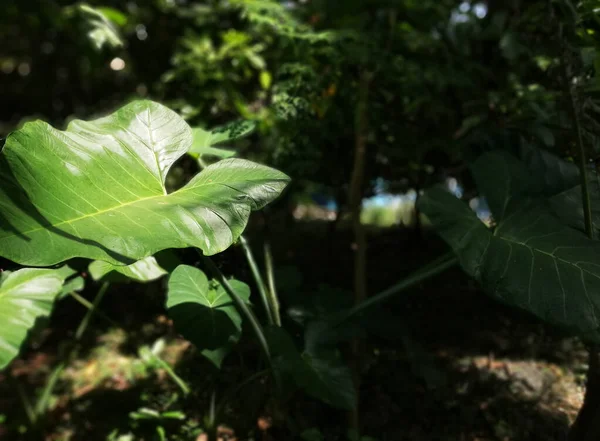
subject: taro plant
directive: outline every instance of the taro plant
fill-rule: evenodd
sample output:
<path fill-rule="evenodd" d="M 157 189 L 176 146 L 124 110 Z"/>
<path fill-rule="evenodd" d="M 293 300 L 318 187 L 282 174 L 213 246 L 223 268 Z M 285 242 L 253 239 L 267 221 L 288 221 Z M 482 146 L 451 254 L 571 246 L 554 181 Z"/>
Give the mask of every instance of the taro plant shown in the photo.
<path fill-rule="evenodd" d="M 449 244 L 465 272 L 478 281 L 484 290 L 499 301 L 528 311 L 547 323 L 558 326 L 579 336 L 592 346 L 592 355 L 599 338 L 600 292 L 600 243 L 595 239 L 598 222 L 598 176 L 594 170 L 590 170 L 584 160 L 581 169 L 571 162 L 565 161 L 545 151 L 524 147 L 516 156 L 503 150 L 492 151 L 484 154 L 472 164 L 471 170 L 480 194 L 485 197 L 493 215 L 493 226 L 487 227 L 467 205 L 443 189 L 431 189 L 422 198 L 420 206 L 442 238 Z M 569 439 L 578 440 L 598 439 L 597 408 L 591 400 L 584 407 L 572 429 Z M 588 388 L 596 382 L 594 370 L 590 370 Z"/>
<path fill-rule="evenodd" d="M 53 298 L 66 290 L 90 309 L 75 334 L 78 342 L 112 281 L 129 280 L 147 282 L 168 275 L 167 309 L 178 330 L 218 367 L 240 339 L 244 322 L 250 326 L 258 343 L 279 397 L 283 398 L 299 387 L 318 399 L 338 407 L 351 408 L 355 402 L 351 377 L 334 348 L 299 352 L 291 336 L 281 326 L 270 253 L 266 263 L 269 276 L 265 282 L 246 239 L 242 235 L 252 211 L 260 209 L 278 197 L 290 180 L 280 171 L 242 159 L 232 158 L 234 152 L 222 148 L 224 143 L 248 133 L 253 128 L 247 123 L 234 123 L 212 131 L 190 128 L 184 120 L 166 107 L 152 101 L 134 101 L 108 116 L 91 121 L 73 120 L 63 132 L 41 121 L 30 122 L 8 136 L 0 157 L 0 256 L 27 267 L 51 267 L 74 258 L 90 259 L 89 274 L 102 285 L 92 304 L 74 292 L 81 287 L 81 278 L 70 280 L 63 288 L 63 282 L 73 271 L 27 268 L 3 277 L 0 300 L 12 306 L 0 312 L 0 343 L 2 368 L 16 355 L 36 317 L 50 314 Z M 266 324 L 261 324 L 253 310 L 249 286 L 237 280 L 226 278 L 209 256 L 222 252 L 239 240 L 243 247 L 265 310 Z M 201 171 L 182 187 L 172 192 L 167 191 L 166 180 L 172 164 L 187 153 L 198 159 Z M 195 266 L 178 263 L 169 250 L 195 247 L 214 280 Z M 63 367 L 74 352 L 69 352 L 54 373 L 44 395 L 49 395 Z M 13 287 L 39 274 L 31 285 L 22 285 L 25 295 Z M 204 156 L 229 157 L 207 165 Z M 187 386 L 173 373 L 179 385 Z"/>

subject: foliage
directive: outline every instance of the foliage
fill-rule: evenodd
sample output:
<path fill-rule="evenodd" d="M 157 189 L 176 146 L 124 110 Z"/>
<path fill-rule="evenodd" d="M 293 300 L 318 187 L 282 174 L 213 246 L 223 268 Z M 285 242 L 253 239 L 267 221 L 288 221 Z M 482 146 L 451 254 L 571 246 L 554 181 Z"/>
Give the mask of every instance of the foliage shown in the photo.
<path fill-rule="evenodd" d="M 321 279 L 337 279 L 330 268 L 312 268 L 308 288 L 288 287 L 274 268 L 269 240 L 265 240 L 263 269 L 243 235 L 251 214 L 277 199 L 291 180 L 279 168 L 295 178 L 288 194 L 296 200 L 326 194 L 335 207 L 325 240 L 313 232 L 306 242 L 331 265 L 343 267 L 357 245 L 336 249 L 334 230 L 344 230 L 355 145 L 364 150 L 364 184 L 358 189 L 363 198 L 380 192 L 377 182 L 384 181 L 386 192 L 416 194 L 417 210 L 363 205 L 362 222 L 378 226 L 414 228 L 417 248 L 427 249 L 421 210 L 456 255 L 463 269 L 495 298 L 593 341 L 597 341 L 598 241 L 600 225 L 598 177 L 585 159 L 599 157 L 598 57 L 600 28 L 596 1 L 464 1 L 444 0 L 308 1 L 244 0 L 192 2 L 163 0 L 118 2 L 110 0 L 102 3 L 11 2 L 0 17 L 0 39 L 7 42 L 0 57 L 0 74 L 6 87 L 0 130 L 7 138 L 0 156 L 0 254 L 3 267 L 48 266 L 67 262 L 81 273 L 65 282 L 52 279 L 38 309 L 35 303 L 2 361 L 6 367 L 38 315 L 48 316 L 54 299 L 70 295 L 89 310 L 76 333 L 75 347 L 93 314 L 107 318 L 97 309 L 109 282 L 151 282 L 144 289 L 161 291 L 153 299 L 167 308 L 177 330 L 217 367 L 211 373 L 227 380 L 237 360 L 259 373 L 247 384 L 261 386 L 257 407 L 285 408 L 299 390 L 336 408 L 355 409 L 358 394 L 340 348 L 347 340 L 379 326 L 386 338 L 395 335 L 411 353 L 407 331 L 381 312 L 375 325 L 361 315 L 364 310 L 454 265 L 446 256 L 352 308 L 347 290 L 324 286 Z M 290 224 L 281 222 L 276 208 L 289 208 L 283 203 L 258 219 L 249 233 L 267 239 L 277 231 L 276 258 L 292 259 Z M 167 408 L 142 407 L 131 415 L 134 423 L 151 422 L 154 437 L 167 439 L 165 423 L 172 416 Z M 491 208 L 492 222 L 482 223 L 468 205 L 474 198 Z M 215 409 L 214 387 L 208 428 L 227 412 L 228 394 Z M 100 294 L 90 303 L 84 284 L 86 270 L 101 285 Z M 17 274 L 52 274 L 57 270 L 25 268 L 3 276 L 3 286 Z M 459 198 L 436 186 L 453 179 Z M 149 357 L 156 367 L 179 379 L 168 365 Z M 238 241 L 251 269 L 238 265 Z M 289 315 L 280 320 L 278 290 Z M 372 286 L 383 284 L 373 262 Z M 326 438 L 318 430 L 304 433 L 304 438 Z M 344 274 L 336 282 L 347 288 L 351 278 Z M 258 345 L 264 356 L 253 369 Z M 216 263 L 205 257 L 227 251 Z M 201 252 L 201 262 L 195 260 L 188 248 Z M 23 122 L 36 116 L 48 122 Z M 384 252 L 369 250 L 389 262 Z M 585 232 L 588 216 L 594 229 Z"/>
<path fill-rule="evenodd" d="M 60 293 L 65 279 L 72 275 L 73 271 L 66 266 L 59 270 L 48 269 L 23 269 L 13 272 L 2 272 L 0 279 L 0 369 L 5 368 L 11 360 L 17 356 L 26 337 L 28 332 L 35 326 L 39 319 L 49 317 L 55 300 Z"/>
<path fill-rule="evenodd" d="M 209 255 L 223 251 L 241 234 L 252 209 L 259 209 L 278 196 L 289 180 L 283 173 L 243 160 L 232 159 L 220 162 L 209 167 L 176 192 L 168 194 L 165 187 L 166 176 L 173 163 L 189 149 L 192 140 L 191 129 L 176 114 L 156 103 L 143 101 L 130 104 L 110 116 L 90 122 L 72 121 L 66 132 L 61 132 L 42 122 L 29 123 L 8 137 L 1 160 L 0 171 L 3 233 L 0 237 L 3 242 L 2 254 L 15 262 L 32 265 L 51 265 L 73 257 L 99 259 L 118 264 L 130 264 L 164 249 L 197 246 Z"/>
<path fill-rule="evenodd" d="M 223 359 L 240 338 L 242 329 L 242 318 L 236 310 L 233 301 L 223 287 L 215 281 L 210 282 L 204 273 L 199 269 L 185 265 L 180 265 L 172 273 L 169 279 L 169 283 L 166 306 L 177 330 L 202 351 L 202 353 L 219 368 Z M 247 285 L 236 280 L 230 280 L 231 285 L 242 300 L 248 303 L 250 296 L 250 290 Z"/>

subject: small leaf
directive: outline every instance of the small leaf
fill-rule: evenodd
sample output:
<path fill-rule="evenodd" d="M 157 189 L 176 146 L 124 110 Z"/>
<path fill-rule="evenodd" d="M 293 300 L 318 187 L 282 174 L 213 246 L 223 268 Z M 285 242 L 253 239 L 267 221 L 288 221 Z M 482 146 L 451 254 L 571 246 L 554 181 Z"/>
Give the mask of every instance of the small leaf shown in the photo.
<path fill-rule="evenodd" d="M 102 49 L 106 45 L 112 48 L 118 48 L 123 46 L 124 44 L 119 35 L 117 30 L 109 18 L 111 16 L 118 22 L 126 21 L 126 17 L 117 10 L 110 8 L 94 8 L 86 4 L 80 4 L 79 8 L 84 14 L 87 20 L 87 24 L 91 29 L 87 34 L 98 50 Z"/>
<path fill-rule="evenodd" d="M 66 266 L 58 270 L 48 269 L 34 269 L 28 268 L 19 270 L 15 272 L 4 272 L 0 277 L 0 369 L 6 367 L 11 360 L 17 356 L 29 330 L 34 327 L 38 319 L 49 316 L 56 298 L 61 291 L 65 277 L 74 272 Z"/>
<path fill-rule="evenodd" d="M 256 125 L 253 121 L 243 120 L 233 122 L 221 127 L 209 131 L 199 128 L 192 129 L 193 139 L 189 153 L 194 156 L 214 156 L 223 159 L 236 155 L 236 151 L 213 147 L 216 145 L 242 138 L 250 134 L 254 131 Z"/>
<path fill-rule="evenodd" d="M 233 301 L 220 284 L 211 284 L 204 273 L 197 268 L 185 265 L 179 265 L 171 275 L 168 282 L 167 305 L 169 316 L 173 319 L 176 329 L 187 339 L 200 349 L 206 351 L 206 356 L 218 367 L 229 350 L 240 339 L 242 328 L 242 320 L 234 305 Z M 236 280 L 229 280 L 230 284 L 238 295 L 245 301 L 249 301 L 250 289 L 246 284 Z"/>
<path fill-rule="evenodd" d="M 259 79 L 261 86 L 264 90 L 268 90 L 270 87 L 272 83 L 272 77 L 269 71 L 261 71 L 259 77 Z"/>
<path fill-rule="evenodd" d="M 58 297 L 58 299 L 62 299 L 68 295 L 73 292 L 79 292 L 83 290 L 85 286 L 85 280 L 82 276 L 78 276 L 71 279 L 64 284 Z"/>

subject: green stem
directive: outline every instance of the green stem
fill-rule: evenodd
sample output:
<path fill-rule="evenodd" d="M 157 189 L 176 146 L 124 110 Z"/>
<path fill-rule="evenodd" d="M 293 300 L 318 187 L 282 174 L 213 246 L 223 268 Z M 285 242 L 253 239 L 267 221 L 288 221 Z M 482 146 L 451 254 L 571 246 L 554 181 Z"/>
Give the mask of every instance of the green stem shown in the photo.
<path fill-rule="evenodd" d="M 272 367 L 272 361 L 269 348 L 264 331 L 260 323 L 254 314 L 244 301 L 241 299 L 215 264 L 209 257 L 205 256 L 199 251 L 204 262 L 234 302 L 239 312 L 249 321 L 255 335 L 258 340 L 260 346 L 268 365 Z"/>
<path fill-rule="evenodd" d="M 361 313 L 367 309 L 372 307 L 387 300 L 391 297 L 423 281 L 435 276 L 448 269 L 458 264 L 458 260 L 453 253 L 449 253 L 437 259 L 414 273 L 405 279 L 360 303 L 344 313 L 334 321 L 334 327 Z"/>
<path fill-rule="evenodd" d="M 571 78 L 566 60 L 563 59 L 562 63 L 565 86 L 572 118 L 577 138 L 577 143 L 581 185 L 582 189 L 582 201 L 584 216 L 585 231 L 590 239 L 594 239 L 594 235 L 590 193 L 587 170 L 588 166 L 586 152 L 577 105 L 571 82 Z"/>
<path fill-rule="evenodd" d="M 71 292 L 68 294 L 74 298 L 74 299 L 85 307 L 89 310 L 93 309 L 93 304 L 83 297 L 82 296 L 75 292 Z M 105 314 L 101 311 L 97 310 L 96 309 L 95 314 L 109 323 L 113 326 L 117 327 L 118 325 L 111 319 Z"/>
<path fill-rule="evenodd" d="M 54 368 L 41 394 L 36 401 L 35 410 L 36 416 L 41 416 L 46 412 L 51 395 L 59 379 L 69 360 L 74 356 L 75 345 L 69 351 L 67 357 L 61 361 Z M 100 288 L 92 304 L 80 296 L 73 292 L 69 294 L 77 299 L 83 304 L 89 308 L 86 314 L 80 323 L 75 335 L 75 342 L 79 342 L 88 326 L 94 313 L 96 312 L 98 306 L 109 286 L 109 282 L 104 282 Z"/>
<path fill-rule="evenodd" d="M 188 385 L 177 375 L 169 364 L 165 361 L 159 357 L 153 354 L 153 356 L 162 369 L 164 369 L 171 378 L 178 386 L 182 391 L 184 395 L 189 395 L 191 391 Z"/>
<path fill-rule="evenodd" d="M 267 241 L 264 245 L 265 263 L 267 275 L 267 280 L 269 287 L 268 291 L 271 310 L 275 324 L 281 328 L 281 323 L 280 306 L 277 294 L 274 273 L 274 269 L 272 255 L 270 245 Z"/>
<path fill-rule="evenodd" d="M 49 378 L 46 383 L 42 392 L 36 402 L 35 410 L 36 416 L 42 416 L 47 410 L 49 406 L 49 402 L 53 391 L 62 373 L 66 366 L 66 361 L 62 360 L 57 366 L 55 366 Z"/>
<path fill-rule="evenodd" d="M 250 267 L 256 284 L 270 325 L 272 325 L 276 323 L 274 315 L 265 284 L 248 242 L 243 235 L 238 239 L 244 251 L 244 253 Z"/>
<path fill-rule="evenodd" d="M 81 339 L 84 333 L 87 328 L 92 317 L 99 304 L 104 296 L 110 285 L 108 282 L 104 282 L 96 295 L 93 303 L 91 309 L 89 309 L 84 317 L 81 322 L 76 332 L 75 336 L 75 340 L 78 341 Z"/>
<path fill-rule="evenodd" d="M 33 406 L 21 384 L 20 384 L 16 378 L 14 378 L 14 384 L 23 407 L 28 419 L 31 426 L 35 426 L 37 422 L 37 415 Z"/>

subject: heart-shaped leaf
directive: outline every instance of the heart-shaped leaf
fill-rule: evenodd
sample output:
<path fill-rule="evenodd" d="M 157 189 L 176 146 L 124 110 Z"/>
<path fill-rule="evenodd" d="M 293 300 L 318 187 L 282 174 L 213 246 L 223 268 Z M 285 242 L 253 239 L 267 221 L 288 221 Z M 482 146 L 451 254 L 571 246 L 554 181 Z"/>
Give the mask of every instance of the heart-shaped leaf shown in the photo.
<path fill-rule="evenodd" d="M 473 168 L 478 187 L 489 202 L 498 227 L 493 231 L 487 228 L 463 202 L 440 188 L 427 191 L 419 206 L 431 221 L 440 235 L 456 252 L 465 271 L 479 281 L 487 292 L 502 301 L 529 311 L 546 321 L 585 333 L 595 332 L 599 328 L 600 304 L 600 242 L 590 240 L 582 233 L 566 226 L 553 214 L 545 200 L 528 197 L 527 169 L 512 156 L 501 153 L 488 153 L 476 162 Z"/>
<path fill-rule="evenodd" d="M 0 159 L 0 255 L 24 265 L 47 266 L 75 257 L 103 260 L 116 264 L 131 264 L 166 248 L 199 247 L 207 256 L 221 252 L 237 239 L 245 227 L 251 210 L 259 209 L 277 197 L 290 179 L 279 171 L 241 159 L 229 159 L 210 165 L 179 190 L 167 195 L 165 179 L 172 164 L 188 150 L 192 140 L 191 129 L 180 117 L 160 104 L 147 101 L 136 101 L 122 108 L 111 115 L 91 122 L 73 120 L 66 131 L 59 131 L 42 122 L 28 123 L 8 137 Z"/>
<path fill-rule="evenodd" d="M 68 266 L 59 270 L 47 269 L 35 269 L 27 268 L 12 272 L 5 272 L 0 275 L 0 369 L 4 368 L 13 358 L 17 356 L 29 330 L 33 327 L 38 319 L 50 315 L 54 301 L 61 291 L 65 278 L 74 273 Z"/>
<path fill-rule="evenodd" d="M 221 285 L 215 282 L 210 282 L 203 271 L 191 266 L 180 265 L 173 271 L 168 282 L 167 305 L 169 315 L 172 319 L 177 330 L 197 347 L 202 350 L 204 355 L 219 367 L 224 357 L 241 336 L 242 320 L 234 305 L 233 301 Z M 250 289 L 246 284 L 236 280 L 230 280 L 229 282 L 237 294 L 245 301 L 249 301 Z"/>

